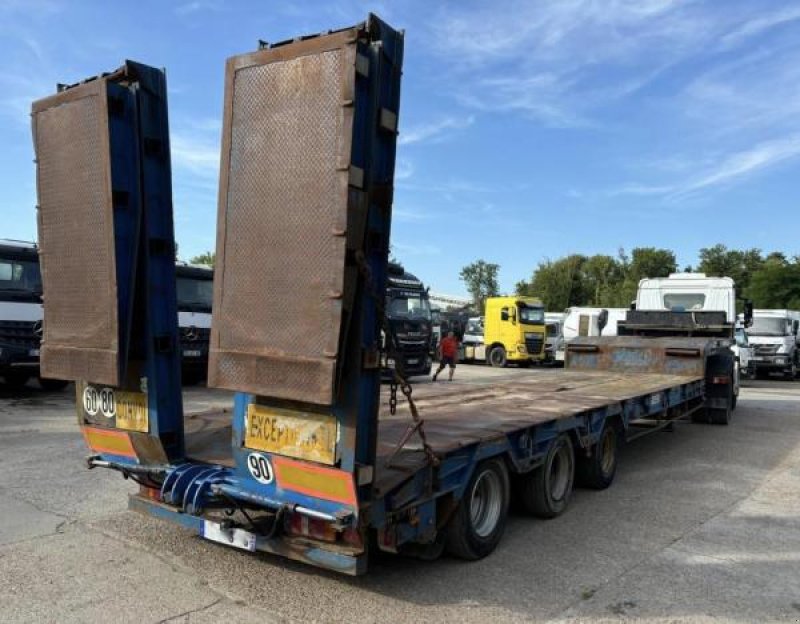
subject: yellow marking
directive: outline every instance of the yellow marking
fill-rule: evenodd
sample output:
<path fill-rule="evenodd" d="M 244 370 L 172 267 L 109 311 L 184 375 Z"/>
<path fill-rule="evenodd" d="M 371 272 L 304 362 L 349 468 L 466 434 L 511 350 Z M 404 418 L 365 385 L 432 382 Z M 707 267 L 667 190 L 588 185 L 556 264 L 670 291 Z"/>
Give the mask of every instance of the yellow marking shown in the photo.
<path fill-rule="evenodd" d="M 115 391 L 116 411 L 116 428 L 147 433 L 149 430 L 149 424 L 147 398 L 146 394 L 135 392 Z"/>
<path fill-rule="evenodd" d="M 290 410 L 251 404 L 248 406 L 245 430 L 245 447 L 286 456 L 332 465 L 335 460 L 337 425 L 334 415 Z"/>

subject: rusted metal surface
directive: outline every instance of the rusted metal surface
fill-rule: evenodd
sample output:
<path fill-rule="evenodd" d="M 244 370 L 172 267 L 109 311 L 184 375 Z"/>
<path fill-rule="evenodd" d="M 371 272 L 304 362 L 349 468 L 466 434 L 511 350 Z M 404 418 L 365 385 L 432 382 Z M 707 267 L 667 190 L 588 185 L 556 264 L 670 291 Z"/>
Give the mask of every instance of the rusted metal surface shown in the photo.
<path fill-rule="evenodd" d="M 478 383 L 452 383 L 422 384 L 415 386 L 414 396 L 424 420 L 428 441 L 434 451 L 441 456 L 465 446 L 492 440 L 527 427 L 575 416 L 586 412 L 701 380 L 704 376 L 646 373 L 631 375 L 624 372 L 606 371 L 595 372 L 562 370 L 556 374 L 546 371 L 532 371 L 523 377 Z M 388 394 L 384 392 L 380 414 L 375 486 L 379 492 L 387 492 L 426 464 L 420 445 L 413 440 L 386 466 L 385 461 L 393 452 L 397 443 L 407 428 L 407 419 L 401 407 L 395 417 L 389 413 Z"/>
<path fill-rule="evenodd" d="M 187 459 L 192 460 L 232 467 L 235 465 L 232 448 L 232 413 L 227 410 L 210 410 L 210 411 L 185 415 L 184 422 L 185 446 Z"/>
<path fill-rule="evenodd" d="M 566 366 L 572 370 L 603 370 L 642 373 L 659 373 L 700 377 L 704 376 L 707 356 L 715 346 L 715 341 L 708 338 L 665 338 L 620 336 L 599 338 L 585 337 L 576 338 L 567 345 L 566 354 Z"/>
<path fill-rule="evenodd" d="M 110 385 L 119 385 L 118 316 L 109 146 L 108 111 L 105 79 L 99 79 L 37 102 L 33 106 L 33 134 L 36 153 L 40 258 L 45 297 L 43 342 L 41 349 L 41 372 L 44 377 L 63 379 L 83 379 Z"/>
<path fill-rule="evenodd" d="M 342 329 L 342 300 L 344 293 L 345 244 L 348 226 L 348 184 L 359 185 L 358 171 L 350 168 L 357 28 L 232 58 L 227 64 L 215 285 L 209 375 L 211 386 L 325 405 L 333 402 L 335 367 Z"/>

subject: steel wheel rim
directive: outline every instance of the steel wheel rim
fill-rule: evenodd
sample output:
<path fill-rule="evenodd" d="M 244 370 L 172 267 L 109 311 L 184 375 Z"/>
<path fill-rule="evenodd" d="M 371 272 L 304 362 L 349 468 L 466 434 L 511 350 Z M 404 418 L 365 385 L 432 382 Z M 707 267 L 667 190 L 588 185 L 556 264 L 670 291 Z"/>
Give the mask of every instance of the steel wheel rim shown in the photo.
<path fill-rule="evenodd" d="M 608 475 L 613 469 L 615 460 L 616 440 L 615 432 L 611 429 L 608 429 L 603 437 L 601 448 L 601 469 L 604 475 Z"/>
<path fill-rule="evenodd" d="M 500 477 L 494 471 L 486 470 L 480 474 L 473 485 L 470 495 L 470 519 L 474 532 L 480 537 L 484 538 L 490 535 L 495 529 L 501 515 L 502 505 L 502 489 Z"/>
<path fill-rule="evenodd" d="M 570 460 L 568 450 L 563 443 L 554 455 L 547 475 L 548 487 L 552 501 L 560 501 L 565 497 L 569 486 Z"/>

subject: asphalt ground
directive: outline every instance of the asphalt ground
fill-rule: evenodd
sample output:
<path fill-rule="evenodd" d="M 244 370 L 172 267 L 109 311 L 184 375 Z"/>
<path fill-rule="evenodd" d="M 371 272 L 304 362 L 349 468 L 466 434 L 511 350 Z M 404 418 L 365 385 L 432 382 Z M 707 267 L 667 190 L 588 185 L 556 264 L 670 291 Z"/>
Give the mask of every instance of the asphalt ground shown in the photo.
<path fill-rule="evenodd" d="M 488 558 L 471 564 L 447 557 L 433 563 L 386 555 L 375 560 L 365 577 L 349 578 L 264 554 L 251 555 L 206 541 L 179 527 L 127 511 L 127 495 L 136 489 L 119 475 L 103 469 L 87 470 L 82 459 L 88 454 L 77 428 L 72 388 L 53 394 L 32 387 L 14 395 L 0 386 L 0 622 L 258 622 L 287 621 L 354 622 L 617 621 L 800 621 L 800 382 L 748 381 L 730 427 L 678 424 L 672 432 L 660 432 L 631 443 L 623 451 L 615 483 L 606 491 L 577 490 L 565 515 L 548 521 L 513 515 L 499 548 Z M 185 391 L 187 410 L 229 403 L 229 394 L 192 386 Z M 500 373 L 480 366 L 459 366 L 454 385 L 502 375 L 531 374 L 523 370 Z"/>

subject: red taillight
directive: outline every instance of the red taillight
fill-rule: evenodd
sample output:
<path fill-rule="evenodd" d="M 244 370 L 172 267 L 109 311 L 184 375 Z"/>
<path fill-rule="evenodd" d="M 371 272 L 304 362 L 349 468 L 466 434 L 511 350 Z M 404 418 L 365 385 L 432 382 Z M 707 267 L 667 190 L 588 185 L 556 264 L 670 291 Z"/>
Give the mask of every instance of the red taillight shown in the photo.
<path fill-rule="evenodd" d="M 731 377 L 727 375 L 716 376 L 712 377 L 712 384 L 725 385 L 731 383 Z"/>
<path fill-rule="evenodd" d="M 289 527 L 290 534 L 308 537 L 324 541 L 334 542 L 337 538 L 337 531 L 326 521 L 318 519 L 310 518 L 301 514 L 296 513 L 291 516 Z"/>

